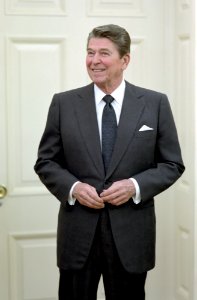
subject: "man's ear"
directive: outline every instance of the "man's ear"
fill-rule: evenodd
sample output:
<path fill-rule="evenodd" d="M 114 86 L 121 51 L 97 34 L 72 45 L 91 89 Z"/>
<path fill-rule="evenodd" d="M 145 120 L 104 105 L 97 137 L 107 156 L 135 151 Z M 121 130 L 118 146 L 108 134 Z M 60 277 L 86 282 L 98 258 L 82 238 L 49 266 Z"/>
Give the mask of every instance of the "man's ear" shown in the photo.
<path fill-rule="evenodd" d="M 123 62 L 122 67 L 123 71 L 124 70 L 126 69 L 130 61 L 130 53 L 128 53 L 126 54 L 122 57 Z"/>

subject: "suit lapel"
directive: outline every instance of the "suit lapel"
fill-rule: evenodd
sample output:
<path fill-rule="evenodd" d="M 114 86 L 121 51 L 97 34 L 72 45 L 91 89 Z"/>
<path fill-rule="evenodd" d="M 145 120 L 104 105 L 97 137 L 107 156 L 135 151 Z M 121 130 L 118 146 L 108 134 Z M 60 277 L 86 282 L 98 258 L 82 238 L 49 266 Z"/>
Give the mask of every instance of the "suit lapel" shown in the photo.
<path fill-rule="evenodd" d="M 98 172 L 103 176 L 104 174 L 104 169 L 101 151 L 100 139 L 98 125 L 97 120 L 95 103 L 94 98 L 94 88 L 92 83 L 79 92 L 77 100 L 75 104 L 75 108 L 79 125 L 79 129 L 87 149 L 87 151 L 91 158 Z"/>
<path fill-rule="evenodd" d="M 87 149 L 87 152 L 90 156 L 98 172 L 102 177 L 104 174 L 104 167 L 103 163 L 102 156 L 98 126 L 96 112 L 94 97 L 94 92 L 93 83 L 82 89 L 81 89 L 77 96 L 75 103 L 75 109 L 77 117 L 79 124 L 79 129 Z M 145 105 L 143 99 L 142 94 L 136 94 L 134 86 L 126 82 L 125 94 L 118 128 L 117 137 L 112 158 L 105 178 L 109 178 L 113 172 L 127 149 L 127 148 L 133 137 L 139 119 L 143 111 Z"/>
<path fill-rule="evenodd" d="M 124 97 L 122 109 L 118 127 L 117 138 L 115 145 L 114 150 L 110 164 L 106 176 L 107 177 L 111 176 L 112 173 L 118 164 L 127 149 L 128 145 L 131 141 L 133 137 L 139 119 L 145 106 L 142 95 L 139 95 L 134 92 L 135 87 L 132 85 L 128 83 L 126 83 L 125 95 Z"/>

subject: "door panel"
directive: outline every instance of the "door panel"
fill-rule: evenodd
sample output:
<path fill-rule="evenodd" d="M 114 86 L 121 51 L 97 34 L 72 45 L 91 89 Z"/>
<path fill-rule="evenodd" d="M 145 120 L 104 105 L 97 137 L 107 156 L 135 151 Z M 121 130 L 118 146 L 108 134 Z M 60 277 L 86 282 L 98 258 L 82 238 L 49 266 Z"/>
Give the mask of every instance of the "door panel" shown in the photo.
<path fill-rule="evenodd" d="M 195 1 L 180 1 L 176 3 L 176 29 L 175 33 L 176 39 L 176 45 L 175 49 L 176 53 L 175 67 L 176 81 L 176 94 L 175 101 L 177 109 L 176 112 L 177 126 L 178 126 L 184 161 L 186 166 L 186 170 L 176 186 L 175 195 L 176 204 L 175 223 L 176 236 L 175 251 L 175 277 L 176 279 L 174 293 L 176 300 L 183 300 L 196 299 L 195 294 L 195 290 L 196 284 L 194 278 L 195 267 L 194 266 L 195 258 L 194 245 L 195 239 L 194 235 L 195 207 L 195 194 L 196 190 L 195 177 L 196 170 L 195 161 L 196 154 L 195 145 L 196 141 L 195 112 L 195 94 L 194 74 L 195 70 L 194 43 L 194 20 L 195 16 L 194 12 Z"/>

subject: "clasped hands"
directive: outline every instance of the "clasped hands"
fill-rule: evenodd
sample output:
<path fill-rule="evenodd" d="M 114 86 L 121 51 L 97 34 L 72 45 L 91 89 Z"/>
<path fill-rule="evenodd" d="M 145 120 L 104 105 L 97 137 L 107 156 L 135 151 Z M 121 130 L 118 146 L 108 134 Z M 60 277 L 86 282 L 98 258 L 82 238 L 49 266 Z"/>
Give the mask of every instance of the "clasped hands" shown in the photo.
<path fill-rule="evenodd" d="M 73 196 L 78 200 L 80 204 L 88 207 L 96 209 L 100 209 L 104 207 L 106 203 L 110 203 L 112 205 L 118 206 L 128 201 L 131 197 L 135 196 L 135 187 L 131 179 L 122 179 L 124 180 L 117 181 L 112 184 L 108 189 L 101 191 L 103 192 L 99 195 L 94 187 L 86 183 L 82 183 L 80 182 L 76 184 L 73 190 Z"/>

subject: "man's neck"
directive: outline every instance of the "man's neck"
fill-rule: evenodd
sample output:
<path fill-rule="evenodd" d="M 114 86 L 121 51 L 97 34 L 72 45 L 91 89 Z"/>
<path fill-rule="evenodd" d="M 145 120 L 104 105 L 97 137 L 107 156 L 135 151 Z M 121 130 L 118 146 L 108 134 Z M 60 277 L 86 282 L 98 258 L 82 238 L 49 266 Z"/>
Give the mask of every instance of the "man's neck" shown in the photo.
<path fill-rule="evenodd" d="M 116 84 L 112 85 L 106 85 L 108 84 L 104 85 L 99 85 L 95 84 L 96 86 L 106 94 L 111 94 L 121 85 L 124 80 L 123 78 L 121 81 Z"/>

